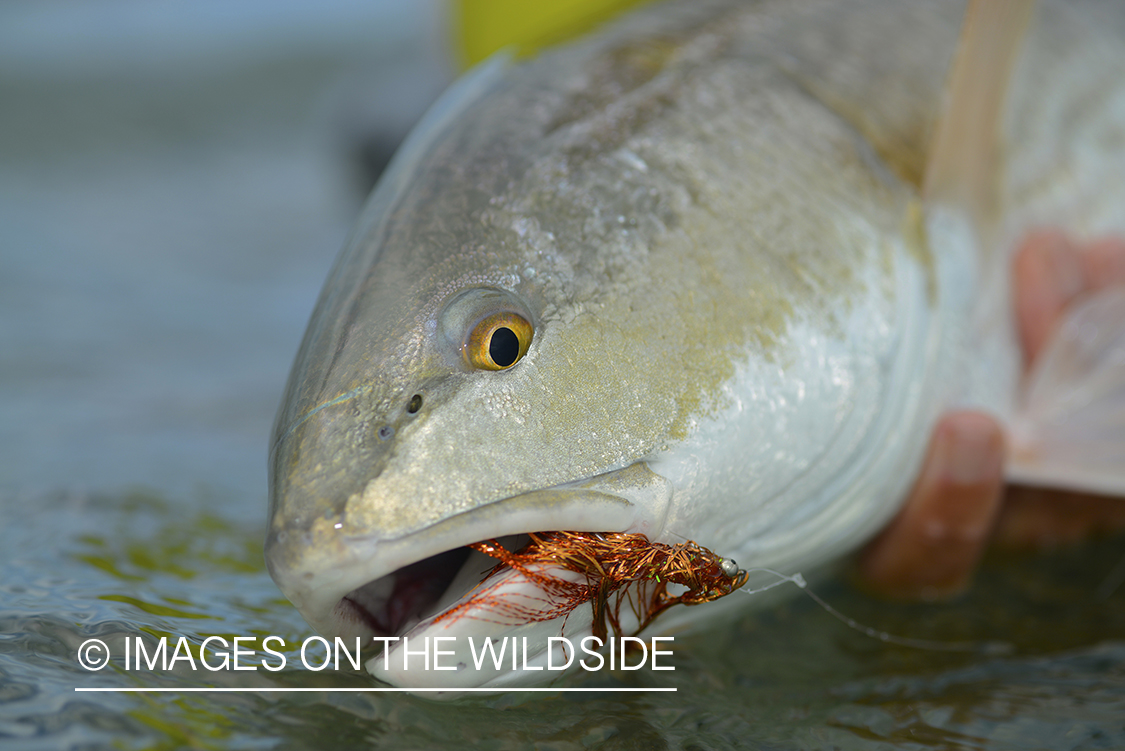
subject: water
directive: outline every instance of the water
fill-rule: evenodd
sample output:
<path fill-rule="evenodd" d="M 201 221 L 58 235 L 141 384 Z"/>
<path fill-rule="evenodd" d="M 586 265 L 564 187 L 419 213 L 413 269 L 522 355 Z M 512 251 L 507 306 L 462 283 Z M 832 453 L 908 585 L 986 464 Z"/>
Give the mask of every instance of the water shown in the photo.
<path fill-rule="evenodd" d="M 442 78 L 439 12 L 421 4 L 336 2 L 172 5 L 110 0 L 92 3 L 28 0 L 0 7 L 0 519 L 0 748 L 230 748 L 855 748 L 1122 748 L 1125 740 L 1125 587 L 1104 598 L 1097 591 L 1125 554 L 1119 539 L 1050 555 L 992 558 L 972 593 L 950 605 L 890 605 L 865 598 L 840 581 L 815 586 L 837 608 L 873 627 L 916 638 L 1008 644 L 1008 651 L 955 653 L 895 647 L 850 630 L 802 595 L 707 634 L 677 638 L 673 672 L 571 675 L 565 686 L 675 686 L 676 694 L 501 695 L 441 705 L 403 694 L 78 694 L 74 687 L 368 686 L 368 679 L 356 672 L 316 673 L 292 666 L 280 672 L 126 671 L 120 659 L 99 673 L 80 668 L 76 649 L 87 638 L 99 638 L 119 654 L 127 638 L 275 635 L 295 646 L 310 632 L 264 571 L 265 443 L 282 384 L 317 291 L 361 201 L 361 157 L 375 163 Z"/>
<path fill-rule="evenodd" d="M 1062 553 L 993 560 L 970 596 L 952 605 L 891 606 L 866 599 L 841 584 L 820 584 L 818 591 L 855 618 L 893 632 L 947 641 L 1004 642 L 1012 650 L 999 654 L 926 651 L 888 645 L 848 629 L 803 596 L 709 634 L 677 639 L 672 672 L 575 675 L 563 681 L 568 686 L 675 686 L 677 694 L 578 694 L 473 698 L 448 706 L 405 695 L 333 694 L 74 694 L 74 686 L 363 686 L 368 680 L 355 672 L 317 673 L 294 667 L 278 673 L 125 671 L 120 660 L 108 670 L 89 674 L 78 666 L 74 652 L 83 639 L 100 637 L 120 656 L 124 636 L 185 636 L 197 644 L 207 635 L 278 635 L 295 645 L 308 633 L 299 616 L 278 594 L 261 565 L 261 523 L 239 519 L 226 508 L 244 500 L 233 494 L 170 501 L 148 492 L 49 495 L 5 497 L 2 648 L 0 656 L 0 733 L 25 749 L 102 744 L 130 748 L 358 747 L 399 748 L 894 748 L 1121 748 L 1125 743 L 1125 600 L 1120 593 L 1102 600 L 1094 590 L 1121 557 L 1121 544 L 1111 542 Z"/>

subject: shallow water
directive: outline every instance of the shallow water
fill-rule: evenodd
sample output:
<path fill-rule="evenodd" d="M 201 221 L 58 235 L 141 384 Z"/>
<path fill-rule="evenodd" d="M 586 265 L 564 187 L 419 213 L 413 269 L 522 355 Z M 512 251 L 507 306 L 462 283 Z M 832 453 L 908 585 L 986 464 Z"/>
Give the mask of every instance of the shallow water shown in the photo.
<path fill-rule="evenodd" d="M 432 6 L 357 2 L 262 4 L 197 3 L 190 14 L 126 0 L 8 2 L 0 10 L 0 517 L 0 742 L 3 748 L 589 748 L 1123 748 L 1125 742 L 1125 586 L 1098 593 L 1125 555 L 1121 540 L 1045 555 L 992 559 L 972 593 L 954 604 L 894 606 L 868 599 L 838 581 L 816 584 L 816 591 L 854 619 L 894 634 L 994 647 L 960 654 L 890 645 L 848 628 L 802 595 L 703 635 L 677 638 L 673 672 L 570 675 L 565 687 L 677 687 L 677 693 L 504 695 L 440 704 L 402 694 L 78 694 L 74 687 L 359 687 L 372 685 L 361 673 L 274 672 L 126 671 L 119 654 L 126 638 L 278 635 L 295 645 L 310 632 L 264 571 L 265 443 L 282 384 L 321 282 L 359 204 L 354 165 L 370 134 L 391 140 L 443 74 L 434 48 L 439 20 Z M 104 640 L 119 658 L 98 673 L 79 667 L 76 650 L 89 637 Z"/>
<path fill-rule="evenodd" d="M 28 748 L 110 744 L 120 747 L 204 747 L 555 748 L 1086 748 L 1125 747 L 1125 595 L 1098 596 L 1097 587 L 1122 559 L 1118 541 L 1047 555 L 992 560 L 972 593 L 953 605 L 894 606 L 872 601 L 835 582 L 815 586 L 838 608 L 866 624 L 910 637 L 977 643 L 982 651 L 957 653 L 892 646 L 849 629 L 802 596 L 706 634 L 677 638 L 672 672 L 568 675 L 564 686 L 633 687 L 674 686 L 676 694 L 616 694 L 502 695 L 442 704 L 404 694 L 75 694 L 75 686 L 145 687 L 228 686 L 342 687 L 370 685 L 355 671 L 315 673 L 299 667 L 256 673 L 126 670 L 120 657 L 125 636 L 184 636 L 197 645 L 208 635 L 279 635 L 293 646 L 308 630 L 266 576 L 260 553 L 261 523 L 234 518 L 224 507 L 244 501 L 232 495 L 170 500 L 138 492 L 112 495 L 54 494 L 4 497 L 3 652 L 0 656 L 0 733 Z M 118 657 L 109 668 L 92 674 L 78 666 L 75 650 L 87 638 L 103 639 Z"/>

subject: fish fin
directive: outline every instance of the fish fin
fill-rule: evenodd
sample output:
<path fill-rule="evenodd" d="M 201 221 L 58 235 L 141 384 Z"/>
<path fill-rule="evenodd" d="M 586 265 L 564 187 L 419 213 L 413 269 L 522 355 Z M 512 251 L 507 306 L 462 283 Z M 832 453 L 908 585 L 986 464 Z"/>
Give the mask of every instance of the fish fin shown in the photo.
<path fill-rule="evenodd" d="M 1125 286 L 1115 286 L 1090 296 L 1072 307 L 1035 364 L 1026 381 L 1023 402 L 1011 425 L 1011 454 L 1007 474 L 1011 482 L 1125 496 Z"/>
<path fill-rule="evenodd" d="M 926 202 L 937 203 L 967 212 L 979 237 L 991 226 L 999 211 L 1000 178 L 1003 159 L 1002 120 L 1010 80 L 1030 18 L 1033 0 L 969 0 L 958 46 L 947 81 L 944 106 L 931 144 L 923 190 Z"/>

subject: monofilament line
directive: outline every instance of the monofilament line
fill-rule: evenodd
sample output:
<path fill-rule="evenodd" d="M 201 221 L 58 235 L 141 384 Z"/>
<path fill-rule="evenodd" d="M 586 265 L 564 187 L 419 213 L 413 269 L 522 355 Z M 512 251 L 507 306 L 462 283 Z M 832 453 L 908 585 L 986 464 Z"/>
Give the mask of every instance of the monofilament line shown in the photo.
<path fill-rule="evenodd" d="M 788 582 L 793 583 L 829 614 L 849 627 L 867 636 L 888 643 L 913 648 L 938 651 L 973 652 L 985 654 L 999 654 L 1011 652 L 1014 648 L 1011 644 L 1004 642 L 947 642 L 898 636 L 863 624 L 843 614 L 824 600 L 809 588 L 806 581 L 799 572 L 790 576 L 768 568 L 754 568 L 747 571 L 766 573 L 779 577 L 777 581 L 755 589 L 744 589 L 738 590 L 751 595 L 763 592 Z"/>

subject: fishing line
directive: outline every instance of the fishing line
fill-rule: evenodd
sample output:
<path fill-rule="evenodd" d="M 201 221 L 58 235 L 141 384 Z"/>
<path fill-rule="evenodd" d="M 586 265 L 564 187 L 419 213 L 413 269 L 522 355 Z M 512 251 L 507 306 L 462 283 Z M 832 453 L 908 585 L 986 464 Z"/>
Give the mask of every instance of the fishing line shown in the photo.
<path fill-rule="evenodd" d="M 847 616 L 835 608 L 809 588 L 807 582 L 799 572 L 790 576 L 768 568 L 746 569 L 750 573 L 766 573 L 779 577 L 777 581 L 755 589 L 742 588 L 738 591 L 751 595 L 760 593 L 789 582 L 793 583 L 823 609 L 835 618 L 852 629 L 883 642 L 912 648 L 936 651 L 963 652 L 974 652 L 990 655 L 1004 654 L 1014 651 L 1014 646 L 1005 642 L 948 642 L 899 636 L 865 625 Z"/>

